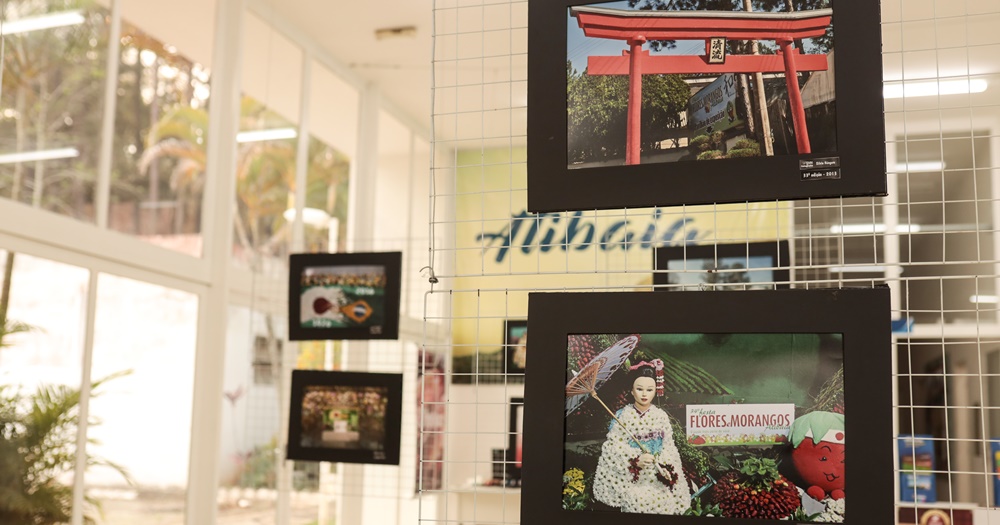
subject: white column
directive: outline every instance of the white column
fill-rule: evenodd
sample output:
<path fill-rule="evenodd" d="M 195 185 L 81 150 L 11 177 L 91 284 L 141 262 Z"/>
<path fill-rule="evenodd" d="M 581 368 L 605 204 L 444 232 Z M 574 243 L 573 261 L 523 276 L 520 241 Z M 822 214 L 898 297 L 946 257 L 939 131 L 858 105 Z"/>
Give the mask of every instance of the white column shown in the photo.
<path fill-rule="evenodd" d="M 352 177 L 349 186 L 349 219 L 347 245 L 348 251 L 367 251 L 373 249 L 375 208 L 376 204 L 376 181 L 378 173 L 378 142 L 379 132 L 378 127 L 381 102 L 381 95 L 375 86 L 367 86 L 360 94 L 357 150 Z"/>
<path fill-rule="evenodd" d="M 229 286 L 229 271 L 235 202 L 236 135 L 238 130 L 241 97 L 242 33 L 244 10 L 244 0 L 218 0 L 213 55 L 212 102 L 210 106 L 206 180 L 203 221 L 204 254 L 209 268 L 209 286 L 207 292 L 200 296 L 196 356 L 186 520 L 186 525 L 212 525 L 216 522 L 224 364 Z"/>
<path fill-rule="evenodd" d="M 73 502 L 71 518 L 71 525 L 84 525 L 85 489 L 85 473 L 87 469 L 87 437 L 89 413 L 89 403 L 91 392 L 91 375 L 96 307 L 98 271 L 90 269 L 85 309 L 84 328 L 84 343 L 78 414 L 78 422 L 73 491 Z"/>
<path fill-rule="evenodd" d="M 311 59 L 308 53 L 303 52 L 301 77 L 299 119 L 296 159 L 295 189 L 294 198 L 295 219 L 292 225 L 292 235 L 291 252 L 300 252 L 304 250 L 304 217 L 303 210 L 305 206 L 308 170 L 309 124 L 309 109 L 311 86 Z M 298 343 L 290 343 L 283 354 L 279 388 L 279 416 L 278 449 L 277 453 L 280 458 L 276 482 L 277 486 L 276 523 L 280 525 L 286 525 L 290 522 L 291 512 L 290 503 L 294 462 L 284 459 L 287 448 L 287 434 L 283 429 L 288 429 L 289 417 L 291 371 L 295 366 L 298 350 Z"/>
<path fill-rule="evenodd" d="M 110 20 L 107 65 L 106 72 L 102 121 L 101 142 L 95 192 L 96 223 L 99 228 L 107 228 L 109 214 L 111 169 L 113 153 L 114 131 L 117 96 L 117 87 L 120 51 L 121 17 L 121 0 L 112 0 Z"/>
<path fill-rule="evenodd" d="M 373 249 L 377 173 L 378 169 L 378 131 L 380 95 L 374 87 L 368 86 L 361 94 L 358 130 L 358 147 L 354 164 L 354 172 L 350 182 L 350 195 L 347 251 L 364 251 Z M 363 516 L 365 480 L 365 465 L 343 464 L 342 469 L 343 491 L 338 508 L 339 519 L 337 523 L 343 525 L 363 525 Z M 345 344 L 345 369 L 351 371 L 366 371 L 368 367 L 368 343 L 364 341 L 351 341 Z"/>

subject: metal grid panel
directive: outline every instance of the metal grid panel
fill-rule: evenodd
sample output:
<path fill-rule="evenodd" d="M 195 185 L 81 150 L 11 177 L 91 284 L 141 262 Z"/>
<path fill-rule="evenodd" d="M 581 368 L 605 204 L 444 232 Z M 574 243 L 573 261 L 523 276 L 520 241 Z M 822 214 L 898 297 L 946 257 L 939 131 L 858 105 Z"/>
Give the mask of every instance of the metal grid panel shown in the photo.
<path fill-rule="evenodd" d="M 651 247 L 692 239 L 710 245 L 789 239 L 792 259 L 775 265 L 789 269 L 793 288 L 890 284 L 894 316 L 904 328 L 893 336 L 894 378 L 897 435 L 931 434 L 937 450 L 938 507 L 952 513 L 972 512 L 978 524 L 1000 524 L 994 510 L 991 440 L 1000 437 L 1000 332 L 996 299 L 999 262 L 996 219 L 1000 210 L 997 151 L 1000 146 L 1000 32 L 1000 5 L 993 0 L 882 0 L 886 135 L 890 195 L 885 198 L 819 199 L 804 201 L 533 215 L 526 213 L 526 159 L 527 2 L 504 0 L 436 0 L 434 8 L 434 131 L 431 209 L 432 264 L 441 282 L 431 291 L 451 300 L 446 314 L 425 316 L 430 321 L 450 323 L 454 340 L 445 461 L 444 508 L 424 506 L 420 520 L 430 523 L 519 523 L 519 488 L 484 486 L 492 471 L 491 449 L 504 447 L 510 431 L 505 415 L 510 401 L 524 391 L 516 375 L 497 375 L 497 352 L 504 352 L 503 320 L 526 318 L 528 291 L 583 290 L 650 290 L 654 264 Z M 900 512 L 924 512 L 925 505 L 896 503 Z M 445 261 L 452 271 L 440 271 Z"/>

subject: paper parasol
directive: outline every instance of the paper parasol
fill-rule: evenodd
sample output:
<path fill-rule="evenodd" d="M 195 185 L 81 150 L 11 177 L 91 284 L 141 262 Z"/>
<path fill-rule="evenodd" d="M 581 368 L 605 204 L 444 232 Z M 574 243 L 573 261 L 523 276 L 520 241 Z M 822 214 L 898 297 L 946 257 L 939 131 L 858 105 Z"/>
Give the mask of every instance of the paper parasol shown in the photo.
<path fill-rule="evenodd" d="M 610 347 L 599 354 L 589 362 L 566 385 L 566 416 L 568 416 L 582 404 L 593 391 L 594 392 L 620 368 L 638 345 L 639 336 L 633 335 L 620 340 Z"/>

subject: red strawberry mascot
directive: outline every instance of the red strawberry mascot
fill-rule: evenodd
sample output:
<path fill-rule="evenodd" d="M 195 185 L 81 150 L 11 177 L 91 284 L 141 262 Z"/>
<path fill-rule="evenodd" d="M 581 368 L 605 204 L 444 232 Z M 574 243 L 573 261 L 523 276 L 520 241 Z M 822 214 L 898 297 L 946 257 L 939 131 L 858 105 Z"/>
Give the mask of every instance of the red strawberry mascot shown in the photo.
<path fill-rule="evenodd" d="M 794 448 L 791 455 L 792 461 L 804 482 L 809 485 L 806 490 L 808 495 L 820 502 L 828 496 L 835 500 L 844 498 L 845 421 L 843 414 L 821 411 L 815 411 L 796 419 L 791 426 L 791 440 Z"/>

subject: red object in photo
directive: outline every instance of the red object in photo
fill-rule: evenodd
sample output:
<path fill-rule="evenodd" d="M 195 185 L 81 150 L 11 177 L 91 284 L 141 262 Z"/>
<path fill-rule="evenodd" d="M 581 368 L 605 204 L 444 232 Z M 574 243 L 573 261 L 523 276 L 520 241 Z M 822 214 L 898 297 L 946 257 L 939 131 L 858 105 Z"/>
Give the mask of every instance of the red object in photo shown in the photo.
<path fill-rule="evenodd" d="M 845 492 L 844 470 L 845 464 L 845 446 L 844 415 L 831 412 L 816 411 L 797 418 L 790 427 L 793 447 L 792 461 L 806 485 L 806 492 L 816 500 L 822 500 L 828 495 L 835 500 L 844 498 Z"/>

